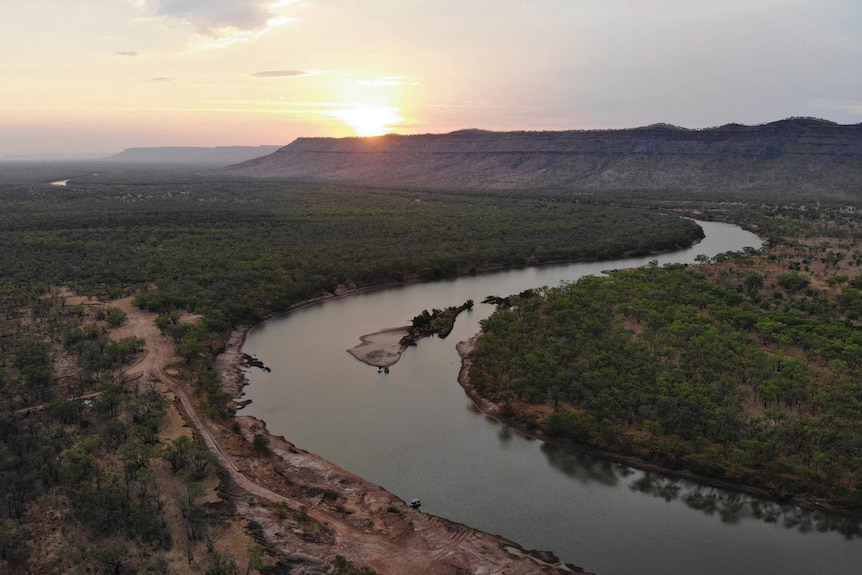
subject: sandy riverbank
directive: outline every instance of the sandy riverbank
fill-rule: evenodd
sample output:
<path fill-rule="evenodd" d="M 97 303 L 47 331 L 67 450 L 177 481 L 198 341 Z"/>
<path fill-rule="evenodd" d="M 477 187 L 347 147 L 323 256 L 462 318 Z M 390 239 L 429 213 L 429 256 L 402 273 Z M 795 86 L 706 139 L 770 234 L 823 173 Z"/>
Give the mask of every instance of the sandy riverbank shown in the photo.
<path fill-rule="evenodd" d="M 498 405 L 480 396 L 473 385 L 469 382 L 469 371 L 471 363 L 470 355 L 480 334 L 476 334 L 468 340 L 459 342 L 455 347 L 461 359 L 461 366 L 458 377 L 458 382 L 479 411 L 508 425 L 508 423 L 499 418 L 500 409 Z"/>
<path fill-rule="evenodd" d="M 324 566 L 337 554 L 373 568 L 380 574 L 429 573 L 452 575 L 463 573 L 558 575 L 584 572 L 576 566 L 562 563 L 551 553 L 526 550 L 508 539 L 485 533 L 459 523 L 411 509 L 404 501 L 380 487 L 292 444 L 288 439 L 268 433 L 265 422 L 246 416 L 236 416 L 234 420 L 248 446 L 256 435 L 264 435 L 269 445 L 268 454 L 252 456 L 247 449 L 234 452 L 238 467 L 253 481 L 275 491 L 293 508 L 302 509 L 317 522 L 321 530 L 315 541 L 298 536 L 283 525 L 271 508 L 242 502 L 237 505 L 238 513 L 257 524 L 260 535 L 275 551 L 294 557 L 304 557 L 312 564 Z M 242 348 L 248 328 L 233 331 L 224 352 L 216 359 L 223 387 L 232 397 L 235 406 L 240 406 L 244 386 L 248 384 L 242 366 Z M 383 351 L 393 354 L 392 341 L 401 330 L 386 330 L 367 336 L 366 352 Z"/>
<path fill-rule="evenodd" d="M 401 344 L 402 339 L 409 334 L 408 326 L 392 328 L 361 336 L 359 345 L 346 351 L 358 360 L 369 365 L 377 367 L 389 367 L 397 363 L 406 347 Z"/>

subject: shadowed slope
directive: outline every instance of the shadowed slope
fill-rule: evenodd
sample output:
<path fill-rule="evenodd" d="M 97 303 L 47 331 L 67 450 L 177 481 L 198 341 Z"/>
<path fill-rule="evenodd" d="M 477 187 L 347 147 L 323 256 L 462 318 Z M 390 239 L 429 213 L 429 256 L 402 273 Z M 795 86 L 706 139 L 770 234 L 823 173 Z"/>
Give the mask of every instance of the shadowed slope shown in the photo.
<path fill-rule="evenodd" d="M 783 190 L 801 192 L 856 193 L 862 173 L 862 125 L 840 125 L 822 120 L 798 118 L 756 126 L 728 125 L 699 131 L 662 124 L 626 130 L 538 132 L 493 132 L 473 130 L 411 136 L 391 135 L 372 138 L 301 138 L 268 156 L 224 168 L 225 174 L 296 181 L 439 189 L 465 189 L 488 190 L 516 189 L 635 190 L 737 191 Z"/>

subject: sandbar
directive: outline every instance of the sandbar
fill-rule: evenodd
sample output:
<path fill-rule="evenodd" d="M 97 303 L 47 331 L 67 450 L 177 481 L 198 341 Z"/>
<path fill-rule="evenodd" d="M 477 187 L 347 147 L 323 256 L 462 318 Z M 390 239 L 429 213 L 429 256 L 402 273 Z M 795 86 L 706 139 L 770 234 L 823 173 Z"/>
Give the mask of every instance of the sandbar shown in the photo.
<path fill-rule="evenodd" d="M 359 345 L 347 350 L 352 355 L 358 360 L 375 367 L 388 367 L 397 363 L 406 347 L 401 344 L 401 340 L 408 335 L 408 326 L 382 330 L 377 332 L 361 336 Z"/>

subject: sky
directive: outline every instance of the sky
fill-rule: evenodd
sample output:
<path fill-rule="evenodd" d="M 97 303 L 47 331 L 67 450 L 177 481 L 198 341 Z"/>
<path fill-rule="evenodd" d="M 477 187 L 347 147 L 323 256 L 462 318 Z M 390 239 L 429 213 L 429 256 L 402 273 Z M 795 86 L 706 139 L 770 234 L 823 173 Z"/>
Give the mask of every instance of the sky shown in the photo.
<path fill-rule="evenodd" d="M 35 0 L 0 0 L 0 154 L 116 152 L 139 146 L 282 145 L 302 136 L 346 136 L 391 133 L 438 133 L 467 128 L 498 130 L 549 130 L 635 127 L 661 122 L 699 129 L 731 122 L 758 124 L 793 116 L 815 116 L 841 123 L 862 123 L 862 0 Z"/>

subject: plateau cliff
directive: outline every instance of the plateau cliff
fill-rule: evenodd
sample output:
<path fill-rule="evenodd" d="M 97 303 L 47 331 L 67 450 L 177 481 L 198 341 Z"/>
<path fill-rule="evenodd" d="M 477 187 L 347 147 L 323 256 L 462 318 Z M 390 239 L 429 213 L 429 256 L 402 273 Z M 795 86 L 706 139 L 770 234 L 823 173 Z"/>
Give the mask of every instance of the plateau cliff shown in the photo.
<path fill-rule="evenodd" d="M 272 154 L 222 169 L 225 174 L 292 181 L 408 188 L 490 190 L 524 189 L 596 192 L 605 190 L 756 192 L 760 191 L 813 192 L 856 195 L 862 188 L 862 124 L 841 125 L 813 118 L 795 118 L 756 126 L 730 124 L 714 128 L 695 130 L 660 124 L 635 129 L 539 132 L 494 132 L 479 130 L 464 130 L 445 134 L 391 135 L 369 138 L 300 138 Z"/>

